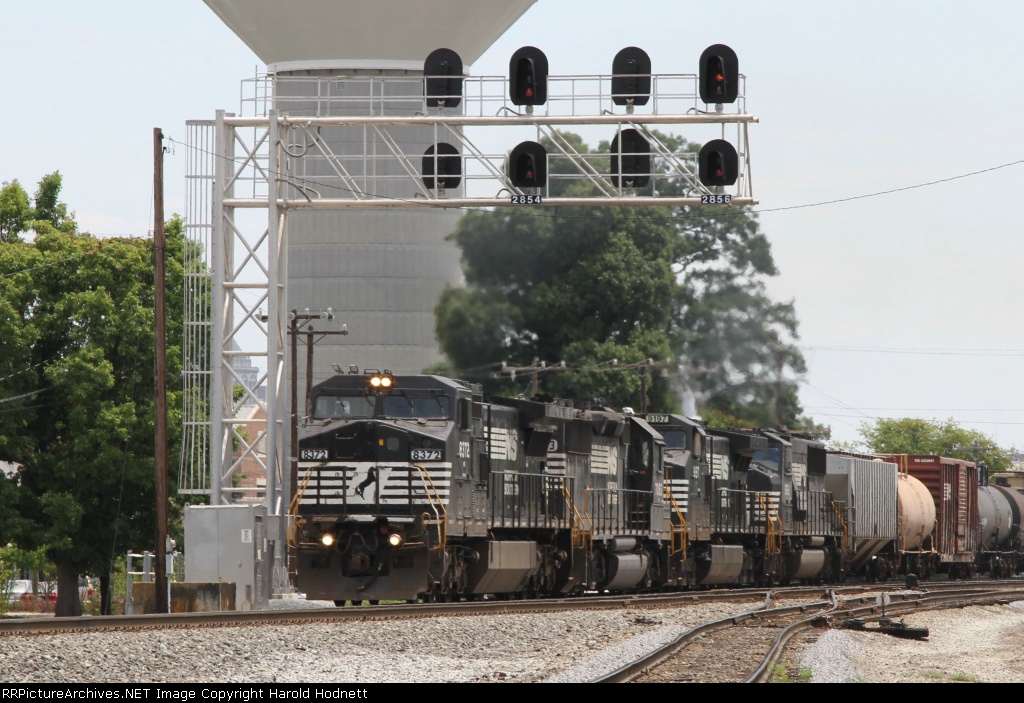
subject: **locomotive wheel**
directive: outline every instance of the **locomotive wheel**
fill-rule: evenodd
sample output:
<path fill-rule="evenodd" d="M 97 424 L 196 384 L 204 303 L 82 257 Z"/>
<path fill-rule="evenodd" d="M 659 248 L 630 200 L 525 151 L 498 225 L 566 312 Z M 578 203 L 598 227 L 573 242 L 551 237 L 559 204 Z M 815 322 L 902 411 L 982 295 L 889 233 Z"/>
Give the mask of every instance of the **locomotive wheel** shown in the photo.
<path fill-rule="evenodd" d="M 342 607 L 346 606 L 347 602 L 346 600 L 334 600 L 334 605 L 337 607 Z"/>

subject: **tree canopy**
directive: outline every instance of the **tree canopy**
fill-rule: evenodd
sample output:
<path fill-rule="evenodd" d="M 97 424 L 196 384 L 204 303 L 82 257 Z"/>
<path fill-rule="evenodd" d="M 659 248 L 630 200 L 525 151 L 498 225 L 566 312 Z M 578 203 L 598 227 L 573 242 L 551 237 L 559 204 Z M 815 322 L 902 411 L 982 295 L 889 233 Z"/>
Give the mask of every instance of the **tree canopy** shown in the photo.
<path fill-rule="evenodd" d="M 33 211 L 26 192 L 17 180 L 3 182 L 0 188 L 0 243 L 18 241 L 20 240 L 20 233 L 26 231 L 30 226 L 33 216 Z"/>
<path fill-rule="evenodd" d="M 445 289 L 436 307 L 436 336 L 457 374 L 482 381 L 491 392 L 521 392 L 524 379 L 500 373 L 501 362 L 521 370 L 544 360 L 543 390 L 553 395 L 585 399 L 598 398 L 608 406 L 640 406 L 641 371 L 648 372 L 648 410 L 677 410 L 682 390 L 694 393 L 700 411 L 752 426 L 800 425 L 795 383 L 806 368 L 796 345 L 797 321 L 793 304 L 771 301 L 764 282 L 778 273 L 755 213 L 743 208 L 699 208 L 562 207 L 542 210 L 508 209 L 467 213 L 452 236 L 461 250 L 466 286 Z M 593 193 L 590 183 L 558 179 L 557 174 L 573 165 L 552 160 L 551 196 L 582 197 Z M 673 150 L 697 151 L 700 147 L 679 137 L 658 135 Z M 563 132 L 561 136 L 581 154 L 590 151 L 578 135 Z M 659 193 L 668 194 L 684 185 L 660 182 Z M 566 370 L 550 371 L 550 365 L 565 361 Z"/>
<path fill-rule="evenodd" d="M 35 242 L 10 241 L 0 246 L 0 458 L 21 464 L 16 488 L 0 480 L 0 503 L 17 503 L 17 519 L 0 519 L 0 544 L 12 541 L 25 549 L 45 548 L 48 558 L 57 565 L 59 585 L 58 615 L 80 614 L 76 580 L 80 573 L 108 574 L 114 557 L 153 540 L 154 447 L 153 328 L 154 295 L 153 242 L 149 239 L 95 237 L 79 232 L 59 199 L 59 175 L 57 181 L 43 179 L 37 199 L 50 220 L 37 220 Z M 184 235 L 182 221 L 176 217 L 167 225 L 167 281 L 169 412 L 178 412 L 174 384 L 179 377 L 182 312 L 183 263 Z"/>
<path fill-rule="evenodd" d="M 1001 448 L 990 437 L 979 431 L 963 428 L 952 418 L 943 421 L 914 418 L 880 418 L 871 423 L 862 423 L 859 432 L 869 450 L 875 453 L 898 454 L 922 454 L 937 455 L 982 462 L 992 471 L 1010 470 L 1015 450 L 1011 448 Z"/>

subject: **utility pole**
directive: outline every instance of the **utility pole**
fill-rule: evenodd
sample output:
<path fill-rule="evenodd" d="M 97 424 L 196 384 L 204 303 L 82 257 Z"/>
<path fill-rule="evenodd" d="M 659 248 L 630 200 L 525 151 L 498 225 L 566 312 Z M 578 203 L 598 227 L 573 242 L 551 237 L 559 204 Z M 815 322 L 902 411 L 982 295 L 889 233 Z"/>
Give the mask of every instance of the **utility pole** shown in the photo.
<path fill-rule="evenodd" d="M 297 389 L 297 340 L 300 327 L 315 319 L 334 320 L 333 311 L 329 307 L 326 312 L 310 313 L 308 309 L 302 314 L 293 309 L 289 314 L 290 356 L 291 425 L 289 466 L 291 499 L 294 499 L 298 484 L 298 412 Z M 312 365 L 313 358 L 312 343 L 313 328 L 309 327 L 307 331 L 306 411 L 308 415 L 309 394 L 311 387 Z M 297 556 L 293 548 L 288 545 L 288 571 L 293 582 L 297 573 Z M 347 334 L 346 328 L 335 334 Z M 289 513 L 285 519 L 293 518 Z M 327 331 L 320 334 L 329 334 Z"/>
<path fill-rule="evenodd" d="M 772 345 L 771 350 L 776 364 L 777 372 L 774 387 L 774 392 L 776 429 L 782 430 L 785 429 L 785 423 L 783 415 L 782 402 L 784 369 L 789 356 L 789 350 L 777 345 Z"/>
<path fill-rule="evenodd" d="M 531 380 L 531 396 L 537 396 L 539 393 L 539 377 L 541 373 L 557 372 L 568 370 L 564 361 L 559 362 L 557 365 L 548 366 L 547 362 L 535 360 L 531 366 L 523 367 L 511 367 L 505 362 L 501 362 L 501 367 L 497 374 L 508 374 L 510 379 L 514 381 L 518 373 L 529 373 Z"/>
<path fill-rule="evenodd" d="M 154 128 L 153 139 L 154 173 L 154 290 L 155 312 L 154 316 L 155 340 L 155 501 L 156 533 L 155 596 L 156 614 L 169 613 L 167 573 L 166 569 L 167 523 L 167 465 L 168 461 L 167 446 L 166 346 L 165 283 L 165 245 L 163 189 L 163 136 L 161 128 Z"/>

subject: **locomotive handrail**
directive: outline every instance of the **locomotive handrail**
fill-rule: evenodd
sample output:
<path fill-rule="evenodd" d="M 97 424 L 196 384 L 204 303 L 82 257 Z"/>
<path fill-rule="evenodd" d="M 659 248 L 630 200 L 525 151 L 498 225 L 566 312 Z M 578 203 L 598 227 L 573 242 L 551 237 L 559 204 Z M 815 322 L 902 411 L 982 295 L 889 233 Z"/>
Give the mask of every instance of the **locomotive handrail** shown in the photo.
<path fill-rule="evenodd" d="M 842 550 L 844 554 L 847 552 L 848 546 L 848 526 L 842 515 L 842 512 L 839 505 L 833 500 L 831 504 L 835 512 L 842 528 Z"/>
<path fill-rule="evenodd" d="M 419 464 L 412 464 L 412 467 L 416 469 L 419 473 L 423 482 L 425 495 L 432 510 L 438 526 L 438 546 L 430 548 L 435 551 L 444 551 L 447 541 L 447 512 L 438 492 L 432 481 L 426 468 Z M 425 519 L 425 526 L 428 521 Z"/>
<path fill-rule="evenodd" d="M 763 493 L 759 493 L 757 497 L 760 504 L 765 513 L 766 533 L 766 541 L 765 548 L 767 554 L 777 555 L 781 553 L 781 520 L 778 516 L 777 508 L 772 505 L 770 497 Z M 779 521 L 779 533 L 776 535 L 775 526 L 775 520 Z M 772 510 L 775 511 L 773 516 Z"/>
<path fill-rule="evenodd" d="M 679 518 L 680 522 L 679 527 L 679 533 L 680 547 L 677 549 L 675 545 L 676 525 L 670 522 L 670 555 L 682 554 L 682 560 L 685 562 L 687 558 L 688 538 L 688 532 L 685 518 L 682 511 L 677 502 L 672 494 L 671 490 L 667 485 L 662 487 L 666 495 L 675 515 Z"/>
<path fill-rule="evenodd" d="M 575 547 L 589 549 L 589 543 L 592 536 L 592 523 L 590 532 L 585 527 L 584 518 L 580 513 L 573 500 L 564 477 L 560 478 L 563 496 L 572 517 L 572 542 Z"/>
<path fill-rule="evenodd" d="M 298 541 L 296 536 L 299 532 L 300 527 L 306 522 L 299 514 L 298 510 L 313 473 L 313 469 L 307 469 L 306 474 L 291 501 L 289 507 L 293 520 L 288 522 L 287 527 L 286 542 L 289 547 L 298 547 Z M 313 468 L 320 468 L 324 465 L 319 465 Z"/>

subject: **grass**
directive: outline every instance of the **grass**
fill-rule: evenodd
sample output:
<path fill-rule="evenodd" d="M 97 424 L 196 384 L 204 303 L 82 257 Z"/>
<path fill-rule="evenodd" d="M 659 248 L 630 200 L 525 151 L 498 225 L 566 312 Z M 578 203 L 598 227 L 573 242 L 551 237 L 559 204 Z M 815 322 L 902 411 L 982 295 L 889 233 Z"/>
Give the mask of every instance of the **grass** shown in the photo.
<path fill-rule="evenodd" d="M 787 666 L 777 662 L 772 668 L 769 678 L 769 683 L 810 683 L 813 673 L 810 668 L 800 668 L 794 676 Z"/>
<path fill-rule="evenodd" d="M 967 674 L 959 673 L 947 676 L 943 673 L 939 671 L 927 671 L 920 673 L 924 678 L 936 680 L 948 680 L 953 682 L 974 683 L 980 683 L 980 680 L 976 677 Z"/>

